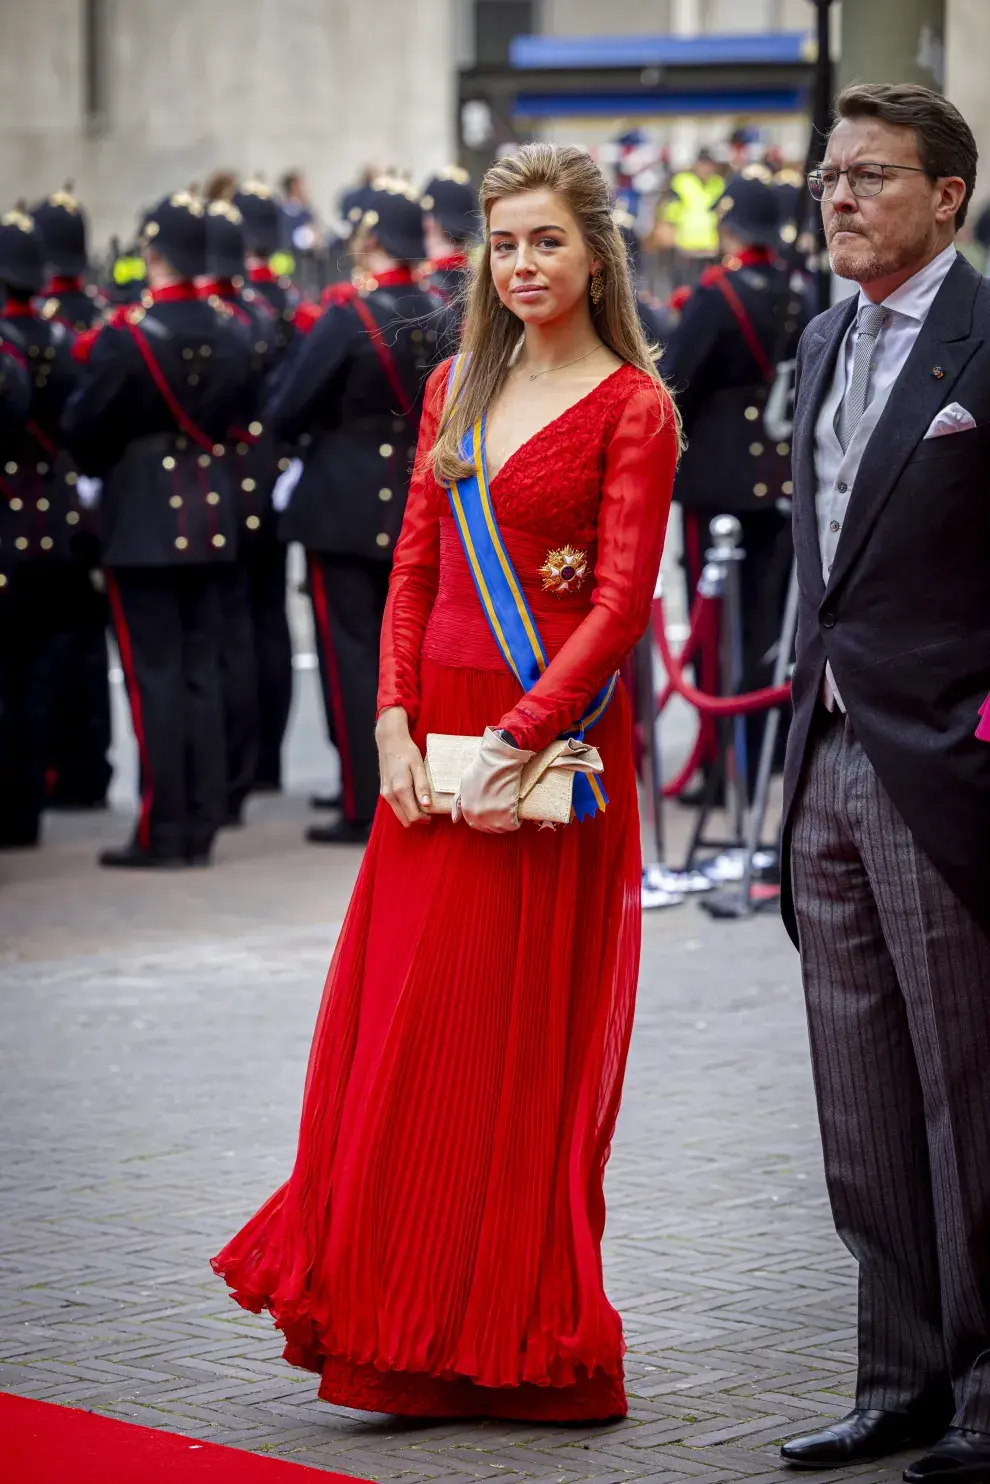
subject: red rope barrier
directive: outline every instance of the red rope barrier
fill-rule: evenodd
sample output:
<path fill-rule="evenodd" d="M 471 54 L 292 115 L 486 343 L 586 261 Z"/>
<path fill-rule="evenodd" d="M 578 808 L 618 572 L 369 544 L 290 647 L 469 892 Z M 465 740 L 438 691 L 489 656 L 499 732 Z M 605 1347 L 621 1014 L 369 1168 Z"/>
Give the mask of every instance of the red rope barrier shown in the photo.
<path fill-rule="evenodd" d="M 669 683 L 675 693 L 687 701 L 704 717 L 721 717 L 746 715 L 784 704 L 789 700 L 791 691 L 790 682 L 778 687 L 768 687 L 741 695 L 726 697 L 720 697 L 705 693 L 689 683 L 683 673 L 681 663 L 672 653 L 666 633 L 662 598 L 657 598 L 654 607 L 655 619 L 654 630 Z"/>

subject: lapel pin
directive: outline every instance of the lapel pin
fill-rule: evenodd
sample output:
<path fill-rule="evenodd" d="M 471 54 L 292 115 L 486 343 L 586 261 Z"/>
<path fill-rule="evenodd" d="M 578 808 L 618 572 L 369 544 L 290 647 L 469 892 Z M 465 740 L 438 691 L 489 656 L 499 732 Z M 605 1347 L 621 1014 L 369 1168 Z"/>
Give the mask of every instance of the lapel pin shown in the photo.
<path fill-rule="evenodd" d="M 931 374 L 934 378 L 939 379 L 943 378 L 945 374 L 943 368 L 939 365 L 932 367 Z"/>

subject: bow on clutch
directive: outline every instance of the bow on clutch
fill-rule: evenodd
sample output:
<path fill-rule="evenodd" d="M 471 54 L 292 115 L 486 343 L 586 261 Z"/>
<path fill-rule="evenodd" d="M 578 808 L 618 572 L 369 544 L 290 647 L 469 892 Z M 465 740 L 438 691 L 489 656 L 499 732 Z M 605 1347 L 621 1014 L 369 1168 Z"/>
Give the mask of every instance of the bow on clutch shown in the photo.
<path fill-rule="evenodd" d="M 478 828 L 498 833 L 516 830 L 522 820 L 566 824 L 572 819 L 572 795 L 576 775 L 601 774 L 604 765 L 596 747 L 573 738 L 559 738 L 538 753 L 511 746 L 490 727 L 482 738 L 433 734 L 427 736 L 426 766 L 432 797 L 428 813 L 451 814 L 455 821 L 463 816 Z"/>

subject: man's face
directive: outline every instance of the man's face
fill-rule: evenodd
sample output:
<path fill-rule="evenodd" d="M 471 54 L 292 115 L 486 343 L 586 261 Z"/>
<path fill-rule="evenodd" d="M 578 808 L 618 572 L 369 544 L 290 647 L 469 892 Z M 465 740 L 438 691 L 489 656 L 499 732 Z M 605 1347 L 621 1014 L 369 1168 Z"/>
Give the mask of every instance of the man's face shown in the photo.
<path fill-rule="evenodd" d="M 921 167 L 915 132 L 911 127 L 891 125 L 873 118 L 841 119 L 829 138 L 823 168 L 846 169 L 851 165 L 865 163 L 912 167 L 912 170 L 885 170 L 882 191 L 874 196 L 856 197 L 843 174 L 832 197 L 820 203 L 832 271 L 861 284 L 888 277 L 927 259 L 941 231 L 955 211 L 948 212 L 944 185 L 921 173 L 912 173 Z"/>

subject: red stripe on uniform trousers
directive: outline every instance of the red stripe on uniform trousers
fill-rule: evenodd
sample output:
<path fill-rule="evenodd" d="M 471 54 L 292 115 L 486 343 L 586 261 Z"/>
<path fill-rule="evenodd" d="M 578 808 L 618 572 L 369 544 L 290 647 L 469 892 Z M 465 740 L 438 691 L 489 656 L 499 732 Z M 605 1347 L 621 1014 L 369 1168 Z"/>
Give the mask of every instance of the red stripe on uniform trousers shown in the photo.
<path fill-rule="evenodd" d="M 154 785 L 148 757 L 140 693 L 134 663 L 132 646 L 118 585 L 111 572 L 105 570 L 105 582 L 116 634 L 119 652 L 132 715 L 132 721 L 140 759 L 142 790 L 137 832 L 138 844 L 144 851 L 150 848 L 150 816 L 154 799 Z"/>
<path fill-rule="evenodd" d="M 356 818 L 356 805 L 348 735 L 339 675 L 332 639 L 324 578 L 317 560 L 310 555 L 308 564 L 310 589 L 314 613 L 323 647 L 334 730 L 341 763 L 342 789 L 345 817 Z"/>

